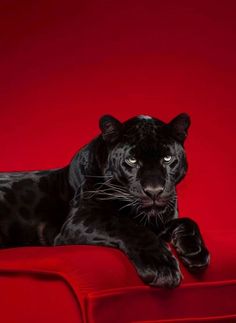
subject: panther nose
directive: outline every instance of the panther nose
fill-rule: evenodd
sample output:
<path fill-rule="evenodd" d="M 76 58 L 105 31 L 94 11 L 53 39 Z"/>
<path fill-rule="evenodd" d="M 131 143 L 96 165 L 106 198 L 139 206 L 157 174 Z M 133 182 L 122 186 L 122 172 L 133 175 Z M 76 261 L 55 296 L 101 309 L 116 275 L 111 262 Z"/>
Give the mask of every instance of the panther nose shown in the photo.
<path fill-rule="evenodd" d="M 146 195 L 152 199 L 154 200 L 157 199 L 158 196 L 164 191 L 164 187 L 162 186 L 154 186 L 156 187 L 150 186 L 148 186 L 143 189 Z"/>

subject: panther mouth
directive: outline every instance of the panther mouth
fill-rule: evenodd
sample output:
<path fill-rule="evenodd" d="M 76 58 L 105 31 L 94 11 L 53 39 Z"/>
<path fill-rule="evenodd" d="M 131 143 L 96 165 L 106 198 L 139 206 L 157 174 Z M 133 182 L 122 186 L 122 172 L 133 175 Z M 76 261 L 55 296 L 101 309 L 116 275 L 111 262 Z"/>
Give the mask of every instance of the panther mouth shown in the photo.
<path fill-rule="evenodd" d="M 143 199 L 142 202 L 142 206 L 144 209 L 151 208 L 156 208 L 165 207 L 168 203 L 168 201 L 167 200 L 159 199 L 155 200 L 149 199 Z"/>

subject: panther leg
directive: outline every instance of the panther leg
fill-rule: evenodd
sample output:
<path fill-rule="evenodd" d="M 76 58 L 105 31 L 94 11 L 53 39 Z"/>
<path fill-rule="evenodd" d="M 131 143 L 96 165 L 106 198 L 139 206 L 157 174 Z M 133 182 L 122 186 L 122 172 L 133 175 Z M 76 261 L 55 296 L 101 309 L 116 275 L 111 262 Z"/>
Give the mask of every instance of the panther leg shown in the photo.
<path fill-rule="evenodd" d="M 182 277 L 177 260 L 171 253 L 166 242 L 161 239 L 148 229 L 135 223 L 128 218 L 113 216 L 109 210 L 90 209 L 87 207 L 72 211 L 73 215 L 69 217 L 58 236 L 55 238 L 54 245 L 81 244 L 106 246 L 118 248 L 126 254 L 132 262 L 142 280 L 149 285 L 170 288 L 177 287 L 180 283 Z"/>
<path fill-rule="evenodd" d="M 165 233 L 167 239 L 172 243 L 184 265 L 190 270 L 195 271 L 200 270 L 206 268 L 209 264 L 210 260 L 210 256 L 209 252 L 206 247 L 199 229 L 198 225 L 192 220 L 188 218 L 182 218 L 178 219 L 174 219 L 167 224 L 167 230 Z"/>

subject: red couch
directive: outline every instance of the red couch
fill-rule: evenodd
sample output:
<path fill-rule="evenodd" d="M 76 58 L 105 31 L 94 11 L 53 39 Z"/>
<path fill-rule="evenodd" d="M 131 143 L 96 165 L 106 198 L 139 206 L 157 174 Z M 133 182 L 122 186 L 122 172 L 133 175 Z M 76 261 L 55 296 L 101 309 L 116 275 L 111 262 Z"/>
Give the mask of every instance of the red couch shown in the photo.
<path fill-rule="evenodd" d="M 23 248 L 0 251 L 0 296 L 1 322 L 7 323 L 50 322 L 65 323 L 92 322 L 96 323 L 181 322 L 236 322 L 236 248 L 233 248 L 235 241 L 235 235 L 218 231 L 207 232 L 206 241 L 212 253 L 212 260 L 211 265 L 207 271 L 200 275 L 191 275 L 181 266 L 184 277 L 184 281 L 179 288 L 172 290 L 166 290 L 145 286 L 140 280 L 131 264 L 126 256 L 118 250 L 110 248 L 89 246 L 79 246 Z"/>
<path fill-rule="evenodd" d="M 186 144 L 190 170 L 178 189 L 180 215 L 193 218 L 199 225 L 211 254 L 211 265 L 203 275 L 192 276 L 182 268 L 184 279 L 182 285 L 174 290 L 163 290 L 143 285 L 128 259 L 119 250 L 85 246 L 73 246 L 50 248 L 25 248 L 0 250 L 0 323 L 58 322 L 109 323 L 153 322 L 234 322 L 236 313 L 236 265 L 235 142 L 236 98 L 235 94 L 236 64 L 235 19 L 236 1 L 195 0 L 189 1 L 128 0 L 110 1 L 105 0 L 77 1 L 51 0 L 23 1 L 2 1 L 0 7 L 1 34 L 0 73 L 0 145 L 1 149 L 0 170 L 5 171 L 55 168 L 66 165 L 77 149 L 86 143 L 98 133 L 98 119 L 103 114 L 110 113 L 123 120 L 138 114 L 150 114 L 167 121 L 182 111 L 189 113 L 193 121 Z"/>

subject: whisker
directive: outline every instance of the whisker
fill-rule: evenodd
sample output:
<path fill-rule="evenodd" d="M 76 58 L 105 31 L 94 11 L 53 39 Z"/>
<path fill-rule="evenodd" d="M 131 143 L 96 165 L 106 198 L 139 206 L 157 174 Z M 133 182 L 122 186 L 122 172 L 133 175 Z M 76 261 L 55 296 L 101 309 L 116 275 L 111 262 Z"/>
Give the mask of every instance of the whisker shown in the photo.
<path fill-rule="evenodd" d="M 145 222 L 144 221 L 144 225 L 145 227 L 148 221 L 148 216 L 150 215 L 146 215 Z"/>
<path fill-rule="evenodd" d="M 135 216 L 132 218 L 135 219 L 144 214 L 144 212 L 140 212 L 142 213 L 139 213 Z"/>
<path fill-rule="evenodd" d="M 131 195 L 129 193 L 123 190 L 119 189 L 114 189 L 110 187 L 106 188 L 108 189 L 101 190 L 105 192 L 108 191 L 110 191 L 119 192 L 125 195 Z"/>
<path fill-rule="evenodd" d="M 133 202 L 126 204 L 128 205 L 122 206 L 120 209 L 119 207 L 119 211 L 125 208 L 130 206 L 135 205 L 135 204 L 137 201 L 136 199 L 135 201 L 131 201 Z"/>
<path fill-rule="evenodd" d="M 147 216 L 145 212 L 142 218 L 139 223 L 141 224 L 144 219 L 145 221 L 146 216 Z"/>
<path fill-rule="evenodd" d="M 110 175 L 88 175 L 82 174 L 86 177 L 93 178 L 104 178 L 111 177 L 111 178 L 114 176 Z"/>
<path fill-rule="evenodd" d="M 91 193 L 93 193 L 92 196 L 90 194 L 89 198 L 91 198 L 98 193 L 101 192 L 100 188 L 104 185 L 105 185 L 110 181 L 111 181 L 112 178 L 109 179 L 103 183 L 101 183 L 101 184 L 97 189 L 97 190 L 90 191 L 88 190 L 84 192 L 84 194 Z"/>
<path fill-rule="evenodd" d="M 109 188 L 117 190 L 121 190 L 125 192 L 128 192 L 127 189 L 126 189 L 122 187 L 117 185 L 113 185 L 112 183 L 106 183 L 105 186 L 107 186 Z"/>
<path fill-rule="evenodd" d="M 113 191 L 110 189 L 107 189 L 103 190 L 97 190 L 87 191 L 85 192 L 88 197 L 88 198 L 92 198 L 95 195 L 112 196 L 116 197 L 117 196 L 121 196 L 125 198 L 130 200 L 130 201 L 132 200 L 130 195 L 119 191 Z"/>
<path fill-rule="evenodd" d="M 109 197 L 104 197 L 102 198 L 98 197 L 99 200 L 115 200 L 119 199 L 125 201 L 131 201 L 129 199 L 125 198 L 122 196 L 113 196 Z"/>

